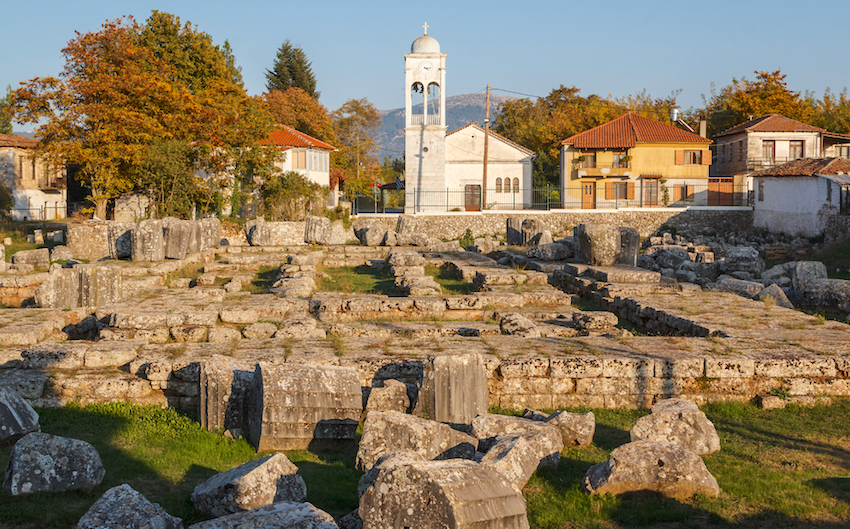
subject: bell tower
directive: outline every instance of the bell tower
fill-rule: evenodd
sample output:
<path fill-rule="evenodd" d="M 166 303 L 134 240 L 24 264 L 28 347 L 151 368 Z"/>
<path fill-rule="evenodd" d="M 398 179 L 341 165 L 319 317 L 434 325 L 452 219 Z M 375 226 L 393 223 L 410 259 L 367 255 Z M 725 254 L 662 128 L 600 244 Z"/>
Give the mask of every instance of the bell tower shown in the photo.
<path fill-rule="evenodd" d="M 405 180 L 407 189 L 415 188 L 418 195 L 421 190 L 444 191 L 446 187 L 445 166 L 446 117 L 445 110 L 445 100 L 446 54 L 441 54 L 439 42 L 427 34 L 428 27 L 427 22 L 424 26 L 424 34 L 413 42 L 410 53 L 405 55 Z M 418 196 L 416 204 L 424 205 Z"/>

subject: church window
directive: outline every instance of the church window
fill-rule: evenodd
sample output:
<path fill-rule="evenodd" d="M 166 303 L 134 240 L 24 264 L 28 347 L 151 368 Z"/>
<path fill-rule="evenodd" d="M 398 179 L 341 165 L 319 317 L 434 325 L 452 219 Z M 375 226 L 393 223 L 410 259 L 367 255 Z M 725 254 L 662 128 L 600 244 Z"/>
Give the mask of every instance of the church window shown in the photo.
<path fill-rule="evenodd" d="M 496 178 L 495 183 L 495 192 L 497 193 L 501 193 L 502 185 L 502 179 L 500 178 Z"/>
<path fill-rule="evenodd" d="M 519 193 L 519 180 L 518 178 L 514 178 L 513 181 L 513 193 Z"/>

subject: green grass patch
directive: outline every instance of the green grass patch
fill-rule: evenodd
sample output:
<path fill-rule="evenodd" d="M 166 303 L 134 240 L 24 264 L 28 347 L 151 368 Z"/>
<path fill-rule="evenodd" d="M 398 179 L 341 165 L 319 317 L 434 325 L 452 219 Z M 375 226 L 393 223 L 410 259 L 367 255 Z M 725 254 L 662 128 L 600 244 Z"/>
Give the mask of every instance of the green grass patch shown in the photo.
<path fill-rule="evenodd" d="M 170 285 L 172 280 L 181 278 L 196 279 L 203 273 L 204 263 L 191 263 L 178 270 L 177 270 L 166 275 L 166 285 Z"/>
<path fill-rule="evenodd" d="M 252 294 L 261 294 L 268 293 L 274 283 L 280 274 L 280 267 L 265 265 L 261 265 L 249 284 L 242 288 L 242 292 L 248 292 Z"/>
<path fill-rule="evenodd" d="M 425 270 L 426 275 L 433 276 L 435 280 L 442 288 L 444 294 L 453 295 L 467 295 L 475 292 L 473 284 L 465 281 L 461 278 L 458 278 L 448 270 L 445 266 L 439 267 L 431 265 L 426 265 Z"/>
<path fill-rule="evenodd" d="M 850 280 L 850 249 L 850 239 L 845 239 L 823 248 L 809 258 L 810 260 L 823 262 L 827 269 L 828 278 Z M 837 268 L 840 271 L 836 272 Z"/>
<path fill-rule="evenodd" d="M 398 298 L 402 293 L 395 287 L 394 278 L 386 268 L 376 269 L 366 265 L 355 267 L 324 268 L 322 271 L 329 277 L 324 277 L 317 280 L 317 290 L 327 292 L 340 292 L 358 294 L 380 294 Z"/>

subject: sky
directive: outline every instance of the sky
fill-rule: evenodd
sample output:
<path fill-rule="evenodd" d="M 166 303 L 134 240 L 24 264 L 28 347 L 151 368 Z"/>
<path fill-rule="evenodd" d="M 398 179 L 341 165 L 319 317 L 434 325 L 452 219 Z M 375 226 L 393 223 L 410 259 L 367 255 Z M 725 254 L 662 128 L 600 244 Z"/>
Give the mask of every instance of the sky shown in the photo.
<path fill-rule="evenodd" d="M 822 96 L 826 87 L 837 93 L 850 84 L 845 53 L 850 14 L 846 0 L 813 0 L 803 3 L 755 0 L 533 1 L 478 1 L 468 0 L 411 2 L 389 1 L 254 1 L 44 0 L 37 2 L 14 2 L 4 10 L 4 45 L 0 47 L 0 90 L 38 76 L 59 75 L 64 64 L 61 49 L 79 33 L 98 31 L 103 22 L 130 14 L 142 23 L 153 9 L 173 14 L 211 35 L 216 45 L 229 40 L 249 94 L 258 95 L 265 91 L 265 70 L 272 68 L 276 51 L 286 39 L 302 48 L 311 62 L 323 104 L 332 111 L 349 99 L 366 98 L 382 111 L 404 106 L 404 56 L 427 22 L 429 35 L 438 40 L 447 58 L 446 96 L 482 92 L 489 82 L 496 94 L 541 97 L 561 85 L 580 87 L 581 95 L 624 96 L 645 90 L 654 97 L 666 97 L 680 89 L 677 99 L 680 108 L 701 107 L 714 82 L 718 89 L 739 78 L 755 79 L 754 71 L 782 70 L 790 89 Z M 15 131 L 27 131 L 31 126 L 17 126 Z"/>

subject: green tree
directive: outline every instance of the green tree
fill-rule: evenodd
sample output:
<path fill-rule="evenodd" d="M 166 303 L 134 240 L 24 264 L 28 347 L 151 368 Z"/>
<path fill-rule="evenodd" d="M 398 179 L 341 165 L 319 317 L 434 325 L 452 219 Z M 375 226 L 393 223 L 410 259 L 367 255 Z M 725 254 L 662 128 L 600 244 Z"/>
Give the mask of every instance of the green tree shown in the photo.
<path fill-rule="evenodd" d="M 11 87 L 7 86 L 7 94 L 0 101 L 0 134 L 13 134 L 12 118 L 13 116 L 12 99 L 12 94 Z"/>
<path fill-rule="evenodd" d="M 376 179 L 379 168 L 375 154 L 377 149 L 374 138 L 378 128 L 382 122 L 379 111 L 365 98 L 348 100 L 337 110 L 333 114 L 334 128 L 339 139 L 339 155 L 335 157 L 335 165 L 342 170 L 346 191 L 364 191 Z"/>
<path fill-rule="evenodd" d="M 821 127 L 830 131 L 843 134 L 850 134 L 850 101 L 846 87 L 841 93 L 836 96 L 828 89 L 826 90 L 822 100 L 816 102 L 815 114 L 810 124 Z"/>
<path fill-rule="evenodd" d="M 276 56 L 272 70 L 266 70 L 267 88 L 269 92 L 276 90 L 283 92 L 292 87 L 299 87 L 315 99 L 319 99 L 320 93 L 316 89 L 316 81 L 312 69 L 311 64 L 302 48 L 294 45 L 287 39 L 278 50 Z"/>

